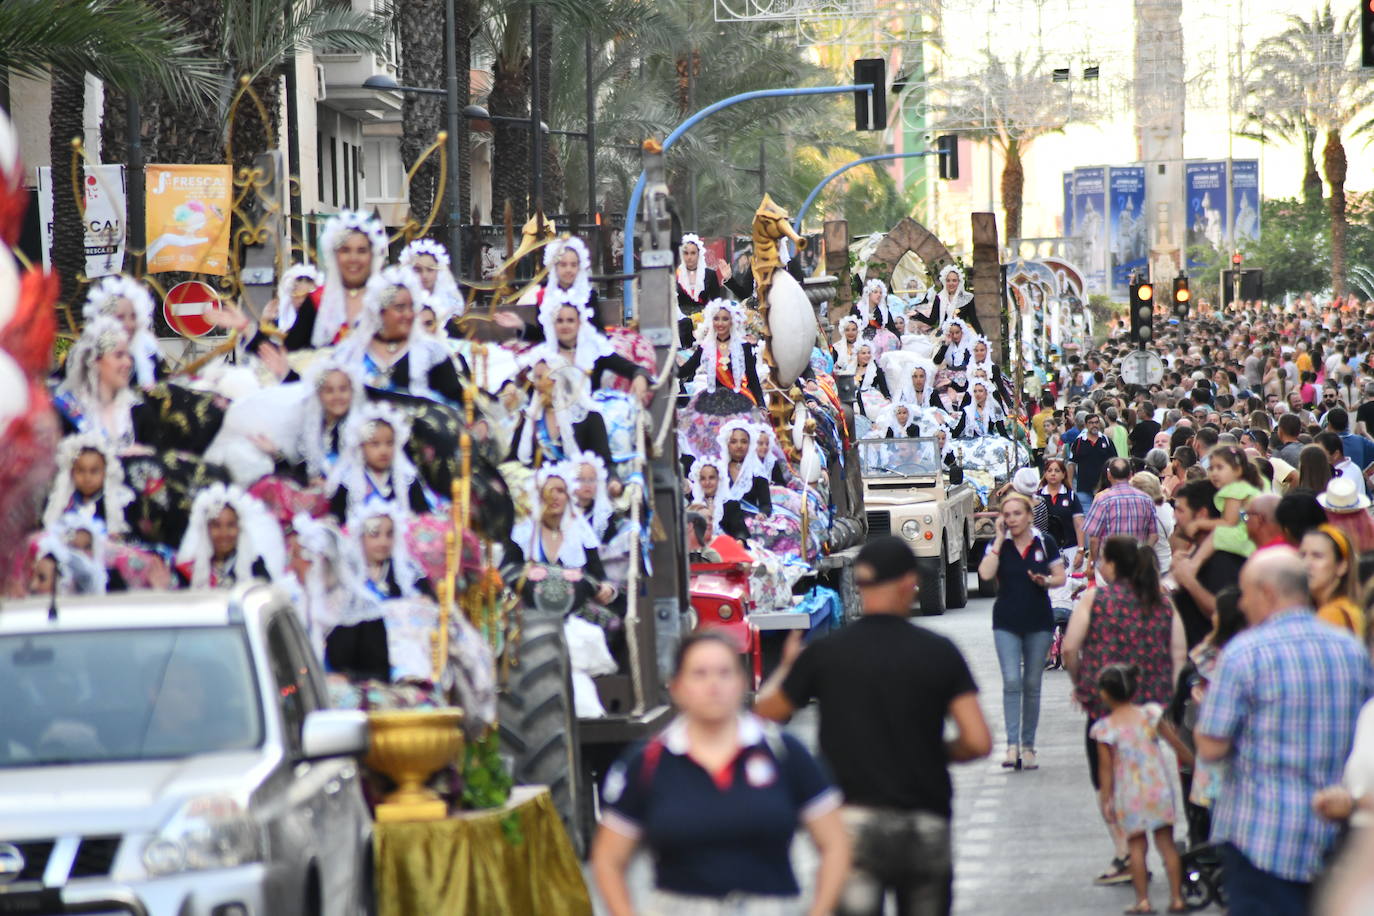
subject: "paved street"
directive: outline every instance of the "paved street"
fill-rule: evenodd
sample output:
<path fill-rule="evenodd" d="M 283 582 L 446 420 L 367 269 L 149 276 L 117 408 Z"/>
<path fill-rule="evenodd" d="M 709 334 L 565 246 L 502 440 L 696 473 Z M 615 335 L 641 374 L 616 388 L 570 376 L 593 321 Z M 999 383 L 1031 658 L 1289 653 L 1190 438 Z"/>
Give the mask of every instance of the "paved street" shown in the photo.
<path fill-rule="evenodd" d="M 1091 881 L 1111 859 L 1111 847 L 1096 811 L 1087 773 L 1083 745 L 1083 716 L 1070 704 L 1068 675 L 1064 672 L 1046 672 L 1038 739 L 1041 770 L 1033 772 L 1004 771 L 1000 766 L 1003 739 L 999 669 L 990 631 L 991 601 L 973 598 L 967 608 L 919 622 L 953 639 L 964 653 L 982 690 L 983 708 L 994 734 L 994 755 L 989 760 L 955 768 L 956 913 L 966 916 L 1096 916 L 1119 913 L 1134 901 L 1129 886 L 1099 889 Z M 802 884 L 809 884 L 815 859 L 808 839 L 800 838 L 794 848 L 794 861 Z M 1152 853 L 1152 900 L 1161 912 L 1168 903 L 1162 866 Z M 815 741 L 814 707 L 797 716 L 788 728 L 809 744 Z M 645 891 L 651 884 L 651 870 L 646 857 L 640 855 L 631 868 L 632 887 Z"/>

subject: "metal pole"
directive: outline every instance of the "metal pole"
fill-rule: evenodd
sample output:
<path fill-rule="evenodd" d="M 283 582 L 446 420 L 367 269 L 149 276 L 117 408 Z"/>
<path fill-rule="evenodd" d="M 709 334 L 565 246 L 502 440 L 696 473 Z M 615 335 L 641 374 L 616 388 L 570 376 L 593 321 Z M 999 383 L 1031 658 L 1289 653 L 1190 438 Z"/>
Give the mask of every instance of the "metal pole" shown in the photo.
<path fill-rule="evenodd" d="M 690 219 L 690 231 L 697 232 L 699 227 L 697 200 L 697 174 L 695 168 L 688 170 L 688 200 Z M 697 50 L 694 46 L 689 52 L 689 60 L 687 70 L 688 110 L 695 110 L 696 104 L 695 66 Z"/>
<path fill-rule="evenodd" d="M 760 200 L 767 192 L 766 159 L 766 141 L 762 139 L 759 142 L 759 160 L 758 171 Z"/>
<path fill-rule="evenodd" d="M 291 47 L 286 50 L 283 66 L 285 73 L 287 151 L 287 183 L 289 218 L 287 224 L 288 239 L 285 252 L 279 263 L 292 263 L 296 260 L 292 248 L 292 235 L 296 238 L 304 251 L 306 243 L 300 180 L 301 168 L 300 127 L 296 49 Z M 284 0 L 284 14 L 289 22 L 293 16 L 294 0 Z M 131 99 L 131 119 L 136 102 Z"/>
<path fill-rule="evenodd" d="M 460 96 L 456 55 L 457 27 L 456 0 L 446 0 L 446 108 L 448 137 L 446 147 L 448 177 L 446 191 L 448 202 L 448 244 L 455 277 L 461 279 L 466 271 L 462 247 L 462 233 L 460 155 L 462 145 L 466 143 L 466 127 L 461 114 L 463 103 Z"/>
<path fill-rule="evenodd" d="M 143 250 L 145 243 L 145 205 L 144 158 L 141 125 L 141 111 L 138 97 L 131 93 L 127 100 L 127 138 L 129 162 L 127 167 L 126 200 L 128 236 L 127 247 L 131 250 Z"/>
<path fill-rule="evenodd" d="M 676 127 L 663 141 L 661 148 L 665 153 L 684 134 L 702 120 L 719 111 L 745 101 L 767 98 L 838 94 L 873 90 L 873 83 L 837 86 L 771 89 L 751 91 L 722 99 L 697 112 Z M 632 274 L 634 252 L 633 240 L 634 227 L 647 180 L 646 173 L 641 171 L 630 197 L 626 210 L 626 241 L 622 258 L 623 274 Z M 623 290 L 625 319 L 629 319 L 633 313 L 633 280 L 625 280 Z"/>
<path fill-rule="evenodd" d="M 588 214 L 593 240 L 591 248 L 594 269 L 599 273 L 601 266 L 599 236 L 602 229 L 597 219 L 598 209 L 597 194 L 595 85 L 593 79 L 594 52 L 590 31 L 584 41 L 586 123 L 585 129 Z"/>
<path fill-rule="evenodd" d="M 881 154 L 865 157 L 852 161 L 836 169 L 820 181 L 807 196 L 794 219 L 794 228 L 800 233 L 803 218 L 821 191 L 833 180 L 848 170 L 863 164 L 887 160 L 922 157 L 930 155 L 939 155 L 939 151 L 931 150 Z"/>
<path fill-rule="evenodd" d="M 539 59 L 538 20 L 538 4 L 530 3 L 530 39 L 532 79 L 530 97 L 530 108 L 532 171 L 531 208 L 542 218 L 543 209 L 542 138 L 541 106 L 542 102 L 542 76 Z"/>

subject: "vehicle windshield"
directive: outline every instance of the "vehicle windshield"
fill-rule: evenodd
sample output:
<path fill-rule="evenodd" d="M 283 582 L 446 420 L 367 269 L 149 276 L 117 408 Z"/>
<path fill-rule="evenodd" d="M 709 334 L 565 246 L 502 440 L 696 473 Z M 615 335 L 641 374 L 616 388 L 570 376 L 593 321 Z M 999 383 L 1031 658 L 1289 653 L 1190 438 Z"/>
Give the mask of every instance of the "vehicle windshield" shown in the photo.
<path fill-rule="evenodd" d="M 180 628 L 0 635 L 0 768 L 176 758 L 217 751 L 256 747 L 262 740 L 261 708 L 244 634 L 232 627 Z"/>
<path fill-rule="evenodd" d="M 939 471 L 940 453 L 935 438 L 894 438 L 862 440 L 857 444 L 863 476 L 934 476 Z"/>

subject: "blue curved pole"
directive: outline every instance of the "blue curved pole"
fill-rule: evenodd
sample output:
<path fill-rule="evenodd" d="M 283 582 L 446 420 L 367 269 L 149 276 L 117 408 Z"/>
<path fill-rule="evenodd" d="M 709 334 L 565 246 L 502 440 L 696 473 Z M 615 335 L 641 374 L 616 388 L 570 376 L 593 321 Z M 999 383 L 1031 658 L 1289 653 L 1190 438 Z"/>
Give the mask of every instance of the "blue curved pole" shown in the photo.
<path fill-rule="evenodd" d="M 794 220 L 794 228 L 800 234 L 803 219 L 811 206 L 823 189 L 832 181 L 845 172 L 860 165 L 880 161 L 938 155 L 938 151 L 933 150 L 882 154 L 864 157 L 850 162 L 836 169 L 820 181 L 811 191 L 803 203 Z"/>
<path fill-rule="evenodd" d="M 835 94 L 854 92 L 871 92 L 874 86 L 870 83 L 852 85 L 821 87 L 806 87 L 760 90 L 743 93 L 720 100 L 695 113 L 675 128 L 663 141 L 662 147 L 665 154 L 679 138 L 703 119 L 723 109 L 745 101 L 767 98 Z M 642 169 L 626 208 L 626 236 L 623 255 L 623 274 L 632 274 L 635 232 L 642 195 L 647 182 L 646 174 Z M 632 280 L 625 280 L 623 291 L 623 317 L 628 323 L 633 313 L 633 303 Z"/>

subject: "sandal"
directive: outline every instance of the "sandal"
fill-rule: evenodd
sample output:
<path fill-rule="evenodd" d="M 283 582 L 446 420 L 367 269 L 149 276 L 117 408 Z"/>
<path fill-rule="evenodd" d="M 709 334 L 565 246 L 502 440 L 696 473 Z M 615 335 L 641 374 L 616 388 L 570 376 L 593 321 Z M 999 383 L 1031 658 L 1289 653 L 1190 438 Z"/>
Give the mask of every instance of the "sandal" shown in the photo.
<path fill-rule="evenodd" d="M 1022 749 L 1021 756 L 1021 768 L 1024 770 L 1037 770 L 1039 769 L 1036 753 L 1033 749 Z"/>
<path fill-rule="evenodd" d="M 1109 869 L 1095 878 L 1093 883 L 1099 886 L 1109 886 L 1127 883 L 1131 881 L 1128 860 L 1125 856 L 1112 859 Z"/>
<path fill-rule="evenodd" d="M 1135 914 L 1144 914 L 1144 916 L 1149 916 L 1158 912 L 1147 902 L 1140 902 L 1122 911 L 1127 916 L 1135 916 Z"/>

